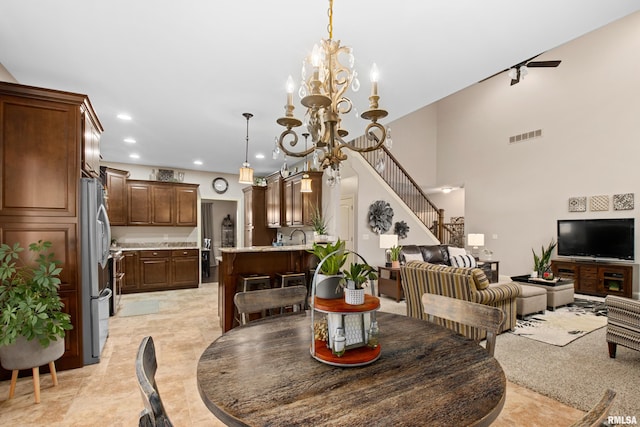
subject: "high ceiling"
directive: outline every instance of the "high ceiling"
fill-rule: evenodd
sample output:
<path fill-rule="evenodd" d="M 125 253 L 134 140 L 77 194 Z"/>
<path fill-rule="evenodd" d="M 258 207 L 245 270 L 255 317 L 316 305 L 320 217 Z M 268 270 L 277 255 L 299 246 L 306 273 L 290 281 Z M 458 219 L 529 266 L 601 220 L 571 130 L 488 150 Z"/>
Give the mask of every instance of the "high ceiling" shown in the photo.
<path fill-rule="evenodd" d="M 241 1 L 177 0 L 2 0 L 0 7 L 0 61 L 19 83 L 88 94 L 105 129 L 100 145 L 104 161 L 142 164 L 172 168 L 235 173 L 244 160 L 246 127 L 243 111 L 255 114 L 249 124 L 249 161 L 259 176 L 278 170 L 283 160 L 270 158 L 275 136 L 283 130 L 275 122 L 284 112 L 286 78 L 291 74 L 299 81 L 301 61 L 319 39 L 327 37 L 327 0 L 247 0 Z M 539 0 L 535 1 L 487 0 L 416 1 L 334 0 L 334 38 L 353 48 L 362 89 L 351 97 L 358 112 L 367 109 L 369 92 L 368 71 L 374 61 L 380 70 L 380 105 L 390 112 L 385 124 L 536 55 L 640 9 L 638 0 Z M 362 134 L 366 121 L 353 117 L 345 125 L 352 137 Z M 126 123 L 115 116 L 124 111 L 134 118 Z M 296 117 L 303 118 L 303 110 L 296 98 Z M 503 78 L 507 86 L 510 80 L 505 73 L 493 78 Z M 141 156 L 137 161 L 128 156 L 135 152 Z M 561 59 L 542 54 L 538 59 Z M 122 141 L 133 136 L 135 145 Z M 266 156 L 261 160 L 253 157 L 259 152 Z M 194 160 L 202 160 L 203 166 L 193 165 Z"/>

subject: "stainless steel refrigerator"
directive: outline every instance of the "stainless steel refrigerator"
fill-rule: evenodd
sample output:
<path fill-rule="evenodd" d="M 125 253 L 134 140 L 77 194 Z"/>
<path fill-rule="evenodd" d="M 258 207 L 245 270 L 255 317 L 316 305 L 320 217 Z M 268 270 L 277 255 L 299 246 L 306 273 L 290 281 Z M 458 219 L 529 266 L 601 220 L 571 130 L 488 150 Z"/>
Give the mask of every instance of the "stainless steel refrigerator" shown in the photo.
<path fill-rule="evenodd" d="M 101 182 L 94 178 L 81 178 L 81 249 L 82 307 L 83 343 L 83 359 L 85 365 L 89 364 L 98 363 L 108 335 L 109 329 L 108 321 L 110 300 L 112 293 L 108 285 L 103 278 L 108 278 L 108 264 L 110 240 L 110 226 L 105 204 L 104 193 Z"/>

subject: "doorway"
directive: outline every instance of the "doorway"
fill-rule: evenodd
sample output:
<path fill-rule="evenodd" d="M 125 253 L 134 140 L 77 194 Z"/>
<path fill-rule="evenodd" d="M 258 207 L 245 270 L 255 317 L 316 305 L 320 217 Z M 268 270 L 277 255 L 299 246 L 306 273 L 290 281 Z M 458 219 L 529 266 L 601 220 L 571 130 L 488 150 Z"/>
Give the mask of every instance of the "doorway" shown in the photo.
<path fill-rule="evenodd" d="M 202 258 L 202 282 L 217 282 L 218 278 L 218 259 L 221 255 L 220 250 L 221 247 L 234 247 L 238 245 L 235 240 L 237 223 L 237 201 L 203 199 L 201 202 L 201 220 Z M 233 229 L 231 233 L 228 232 L 230 226 Z M 230 235 L 234 237 L 229 238 Z"/>

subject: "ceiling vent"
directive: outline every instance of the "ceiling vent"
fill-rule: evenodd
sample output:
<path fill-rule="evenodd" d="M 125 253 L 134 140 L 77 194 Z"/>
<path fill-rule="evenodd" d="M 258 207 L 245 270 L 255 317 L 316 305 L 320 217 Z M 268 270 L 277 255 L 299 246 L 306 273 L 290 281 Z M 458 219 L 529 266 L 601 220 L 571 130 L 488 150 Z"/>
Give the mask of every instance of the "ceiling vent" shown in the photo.
<path fill-rule="evenodd" d="M 512 144 L 530 140 L 531 139 L 537 138 L 542 136 L 542 131 L 543 130 L 539 129 L 537 130 L 531 131 L 516 135 L 510 136 L 509 139 L 509 144 Z"/>

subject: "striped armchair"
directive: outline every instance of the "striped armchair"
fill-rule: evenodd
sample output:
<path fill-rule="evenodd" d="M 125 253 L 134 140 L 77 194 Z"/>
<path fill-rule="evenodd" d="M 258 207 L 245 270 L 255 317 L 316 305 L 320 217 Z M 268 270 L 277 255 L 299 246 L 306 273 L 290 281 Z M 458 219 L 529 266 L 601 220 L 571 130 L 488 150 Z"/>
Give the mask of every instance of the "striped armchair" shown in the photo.
<path fill-rule="evenodd" d="M 634 350 L 640 351 L 640 301 L 612 295 L 608 295 L 605 301 L 608 311 L 607 317 L 608 321 L 606 335 L 606 340 L 608 344 L 609 354 L 610 358 L 615 358 L 618 344 Z"/>
<path fill-rule="evenodd" d="M 505 312 L 505 321 L 501 327 L 500 332 L 514 329 L 516 325 L 516 298 L 519 294 L 520 288 L 516 283 L 491 284 L 481 269 L 459 268 L 432 264 L 420 261 L 408 261 L 401 269 L 402 283 L 407 305 L 407 315 L 416 318 L 427 320 L 427 316 L 424 312 L 421 299 L 423 293 L 431 293 L 470 301 L 500 308 Z M 485 333 L 478 329 L 458 323 L 437 319 L 438 323 L 446 326 L 474 340 L 480 340 L 485 337 Z"/>

